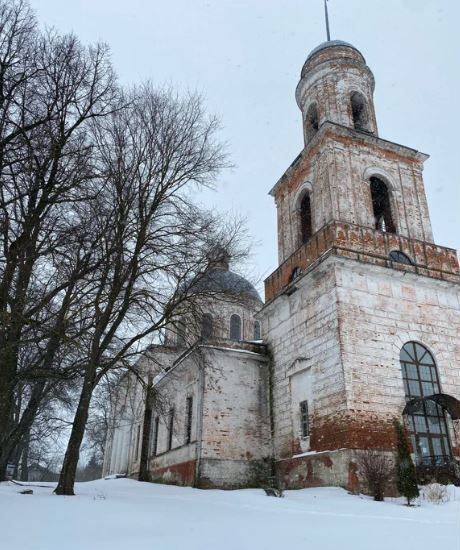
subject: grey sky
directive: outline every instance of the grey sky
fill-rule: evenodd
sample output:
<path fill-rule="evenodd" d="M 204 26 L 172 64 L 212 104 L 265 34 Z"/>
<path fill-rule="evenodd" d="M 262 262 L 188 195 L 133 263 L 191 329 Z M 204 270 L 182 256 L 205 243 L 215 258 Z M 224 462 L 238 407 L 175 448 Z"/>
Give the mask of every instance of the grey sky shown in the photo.
<path fill-rule="evenodd" d="M 84 42 L 105 41 L 111 46 L 114 64 L 123 82 L 132 83 L 147 79 L 159 84 L 169 83 L 182 89 L 196 89 L 204 94 L 208 110 L 218 115 L 223 123 L 222 139 L 227 141 L 235 169 L 222 174 L 220 192 L 205 195 L 203 200 L 221 210 L 232 209 L 247 216 L 250 233 L 258 243 L 253 261 L 257 275 L 265 278 L 277 265 L 276 210 L 268 191 L 301 150 L 303 145 L 300 113 L 295 102 L 294 93 L 302 65 L 309 51 L 326 39 L 322 0 L 44 0 L 31 0 L 40 21 L 63 31 L 73 30 Z M 460 3 L 456 0 L 329 0 L 332 38 L 349 41 L 363 53 L 376 78 L 375 103 L 380 136 L 432 155 L 425 165 L 425 181 L 435 238 L 438 244 L 460 249 L 460 159 L 458 132 L 460 125 L 460 49 L 459 45 Z"/>

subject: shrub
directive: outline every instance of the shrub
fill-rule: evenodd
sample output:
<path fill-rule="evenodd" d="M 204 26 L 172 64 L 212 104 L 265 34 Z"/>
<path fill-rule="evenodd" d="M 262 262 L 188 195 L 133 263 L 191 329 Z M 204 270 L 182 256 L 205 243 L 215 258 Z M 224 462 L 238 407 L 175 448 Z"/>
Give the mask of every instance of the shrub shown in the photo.
<path fill-rule="evenodd" d="M 432 483 L 423 487 L 421 495 L 423 500 L 435 504 L 439 504 L 447 502 L 450 500 L 450 496 L 447 487 L 438 483 Z"/>
<path fill-rule="evenodd" d="M 396 459 L 396 464 L 397 486 L 400 494 L 407 498 L 407 505 L 410 506 L 412 501 L 419 496 L 419 491 L 417 483 L 416 470 L 411 457 L 409 444 L 405 429 L 399 420 L 395 420 L 394 425 L 396 433 L 397 448 Z"/>
<path fill-rule="evenodd" d="M 380 451 L 372 450 L 366 450 L 361 452 L 357 461 L 360 473 L 367 485 L 370 492 L 373 496 L 375 501 L 383 501 L 386 487 L 387 487 L 392 475 L 392 465 L 391 460 Z"/>

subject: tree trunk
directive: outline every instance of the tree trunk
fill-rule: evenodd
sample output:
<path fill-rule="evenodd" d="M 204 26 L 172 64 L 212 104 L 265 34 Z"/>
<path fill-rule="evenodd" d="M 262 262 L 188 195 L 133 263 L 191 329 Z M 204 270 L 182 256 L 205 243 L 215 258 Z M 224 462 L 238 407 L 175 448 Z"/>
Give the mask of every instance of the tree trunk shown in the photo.
<path fill-rule="evenodd" d="M 1 368 L 0 379 L 0 481 L 6 480 L 6 471 L 8 460 L 12 451 L 9 439 L 13 423 L 14 403 L 14 371 L 10 368 L 11 358 L 6 354 L 0 352 L 0 364 Z M 4 363 L 2 359 L 6 359 Z"/>
<path fill-rule="evenodd" d="M 25 434 L 29 432 L 34 420 L 41 402 L 42 397 L 46 389 L 46 380 L 41 380 L 35 384 L 32 394 L 19 422 L 15 427 L 10 426 L 9 430 L 6 434 L 2 434 L 3 440 L 0 449 L 0 480 L 5 479 L 7 466 L 15 450 L 20 444 Z"/>
<path fill-rule="evenodd" d="M 75 415 L 71 432 L 60 475 L 58 484 L 54 492 L 58 495 L 74 496 L 74 486 L 81 446 L 85 431 L 89 412 L 89 407 L 94 387 L 94 369 L 90 368 L 85 377 L 78 406 Z"/>
<path fill-rule="evenodd" d="M 150 475 L 148 469 L 148 459 L 150 443 L 151 424 L 152 414 L 152 410 L 149 406 L 147 401 L 144 417 L 142 440 L 139 474 L 139 481 L 150 481 Z"/>

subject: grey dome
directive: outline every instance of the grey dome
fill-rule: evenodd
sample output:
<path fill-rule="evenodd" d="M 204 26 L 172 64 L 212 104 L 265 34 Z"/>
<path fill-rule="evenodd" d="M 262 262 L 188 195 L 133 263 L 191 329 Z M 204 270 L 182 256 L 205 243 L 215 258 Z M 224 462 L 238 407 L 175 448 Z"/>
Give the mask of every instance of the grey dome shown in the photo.
<path fill-rule="evenodd" d="M 365 62 L 364 56 L 361 53 L 356 47 L 349 43 L 345 41 L 337 40 L 331 40 L 322 43 L 312 50 L 309 54 L 303 66 L 302 71 L 302 77 L 310 61 L 317 53 L 329 48 L 340 47 L 347 47 L 353 49 L 362 57 L 364 64 Z"/>
<path fill-rule="evenodd" d="M 360 53 L 358 49 L 351 44 L 345 41 L 337 40 L 330 40 L 332 41 L 327 41 L 322 43 L 311 51 L 307 58 L 307 61 L 314 55 L 320 51 L 331 47 L 344 46 L 346 46 L 354 49 Z"/>
<path fill-rule="evenodd" d="M 201 278 L 197 282 L 193 283 L 191 289 L 198 291 L 204 291 L 228 293 L 246 296 L 261 302 L 262 301 L 256 289 L 251 283 L 241 276 L 226 269 L 218 268 L 212 268 L 207 270 Z"/>

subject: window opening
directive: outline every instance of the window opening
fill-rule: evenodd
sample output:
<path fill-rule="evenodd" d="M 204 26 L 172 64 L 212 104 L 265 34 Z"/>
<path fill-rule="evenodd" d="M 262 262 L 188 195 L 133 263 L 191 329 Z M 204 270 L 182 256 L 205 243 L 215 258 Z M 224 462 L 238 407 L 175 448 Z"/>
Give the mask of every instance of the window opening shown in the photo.
<path fill-rule="evenodd" d="M 289 282 L 292 282 L 299 277 L 302 273 L 302 271 L 300 267 L 296 266 L 292 271 L 290 276 L 289 278 Z"/>
<path fill-rule="evenodd" d="M 186 414 L 185 439 L 185 443 L 188 444 L 191 442 L 192 423 L 193 411 L 193 396 L 192 398 L 191 396 L 186 398 Z"/>
<path fill-rule="evenodd" d="M 135 461 L 139 460 L 138 459 L 139 453 L 140 433 L 140 429 L 141 429 L 140 425 L 138 425 L 137 430 L 136 442 L 135 447 Z"/>
<path fill-rule="evenodd" d="M 153 446 L 152 450 L 152 454 L 155 456 L 157 455 L 158 445 L 159 425 L 159 418 L 158 415 L 155 419 L 154 424 Z"/>
<path fill-rule="evenodd" d="M 308 401 L 304 401 L 300 403 L 300 407 L 301 429 L 301 434 L 302 438 L 305 438 L 309 436 L 309 428 L 308 405 Z"/>
<path fill-rule="evenodd" d="M 208 339 L 212 338 L 213 334 L 213 319 L 211 314 L 206 313 L 202 315 L 201 332 L 201 337 L 204 339 Z"/>
<path fill-rule="evenodd" d="M 442 407 L 433 401 L 428 400 L 421 403 L 417 412 L 407 415 L 410 437 L 414 451 L 417 457 L 417 461 L 422 464 L 436 464 L 445 457 L 451 457 L 451 450 L 448 433 L 446 413 Z M 406 397 L 406 402 L 415 398 L 426 397 L 440 392 L 438 373 L 434 359 L 430 352 L 421 344 L 414 342 L 408 342 L 403 347 L 400 353 L 400 360 Z"/>
<path fill-rule="evenodd" d="M 353 124 L 355 129 L 367 131 L 368 127 L 368 111 L 366 101 L 362 94 L 356 92 L 351 95 L 351 104 Z"/>
<path fill-rule="evenodd" d="M 230 339 L 237 341 L 241 341 L 241 319 L 239 315 L 234 314 L 231 316 L 230 323 Z"/>
<path fill-rule="evenodd" d="M 174 408 L 171 408 L 169 414 L 168 438 L 168 450 L 172 449 L 173 432 L 174 424 Z"/>
<path fill-rule="evenodd" d="M 300 206 L 300 212 L 301 234 L 301 239 L 302 243 L 306 243 L 310 239 L 312 235 L 312 225 L 311 206 L 311 202 L 309 193 L 305 193 L 305 194 L 301 201 Z"/>
<path fill-rule="evenodd" d="M 370 177 L 370 185 L 372 202 L 375 225 L 374 224 L 375 229 L 385 232 L 391 233 L 395 233 L 395 226 L 393 220 L 391 211 L 390 198 L 387 186 L 383 181 L 375 177 Z"/>
<path fill-rule="evenodd" d="M 177 324 L 177 346 L 180 347 L 184 347 L 186 342 L 185 336 L 186 330 L 185 320 L 184 319 L 180 319 Z"/>
<path fill-rule="evenodd" d="M 306 126 L 306 135 L 308 142 L 315 135 L 319 128 L 319 121 L 317 105 L 312 103 L 308 109 L 305 122 Z"/>
<path fill-rule="evenodd" d="M 413 261 L 408 255 L 403 252 L 399 250 L 395 250 L 390 252 L 389 256 L 392 261 L 408 265 L 414 265 Z"/>
<path fill-rule="evenodd" d="M 254 324 L 254 340 L 260 340 L 261 338 L 261 328 L 260 323 L 259 321 L 255 321 Z"/>

